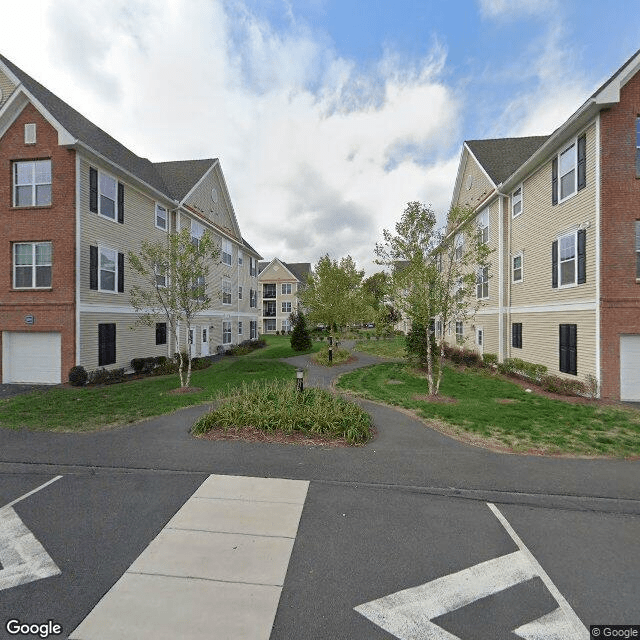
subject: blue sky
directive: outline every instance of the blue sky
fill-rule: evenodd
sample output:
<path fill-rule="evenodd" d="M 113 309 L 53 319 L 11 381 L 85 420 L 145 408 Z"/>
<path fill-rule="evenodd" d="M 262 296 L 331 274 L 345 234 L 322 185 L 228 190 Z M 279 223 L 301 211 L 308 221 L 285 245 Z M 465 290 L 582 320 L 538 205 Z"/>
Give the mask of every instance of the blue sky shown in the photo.
<path fill-rule="evenodd" d="M 431 203 L 443 222 L 450 202 L 462 143 L 466 139 L 546 134 L 556 128 L 605 80 L 640 47 L 640 13 L 637 1 L 515 0 L 386 1 L 326 0 L 24 0 L 4 8 L 3 23 L 29 26 L 29 39 L 18 27 L 3 30 L 2 53 L 134 151 L 153 160 L 220 157 L 243 235 L 267 258 L 315 262 L 326 252 L 337 258 L 350 254 L 371 273 L 374 246 L 384 228 L 392 228 L 409 200 Z"/>

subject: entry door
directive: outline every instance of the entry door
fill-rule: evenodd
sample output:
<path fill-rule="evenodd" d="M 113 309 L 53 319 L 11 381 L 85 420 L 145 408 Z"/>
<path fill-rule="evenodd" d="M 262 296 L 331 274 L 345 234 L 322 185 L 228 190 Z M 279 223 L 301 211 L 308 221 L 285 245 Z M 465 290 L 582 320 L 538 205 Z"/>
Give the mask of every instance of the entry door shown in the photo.
<path fill-rule="evenodd" d="M 201 327 L 201 356 L 209 356 L 208 331 L 208 327 Z"/>
<path fill-rule="evenodd" d="M 189 332 L 188 340 L 189 344 L 189 350 L 191 358 L 195 357 L 195 329 L 190 327 Z"/>
<path fill-rule="evenodd" d="M 480 354 L 483 354 L 484 350 L 484 336 L 483 327 L 476 327 L 476 343 Z"/>

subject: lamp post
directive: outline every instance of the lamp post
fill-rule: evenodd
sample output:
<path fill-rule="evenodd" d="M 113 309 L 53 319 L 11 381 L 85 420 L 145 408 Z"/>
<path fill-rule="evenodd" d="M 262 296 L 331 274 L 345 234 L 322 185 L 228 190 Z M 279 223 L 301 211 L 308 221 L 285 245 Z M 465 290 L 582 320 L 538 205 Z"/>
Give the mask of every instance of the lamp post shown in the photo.
<path fill-rule="evenodd" d="M 303 378 L 304 374 L 304 370 L 300 368 L 299 367 L 296 371 L 296 375 L 297 391 L 301 393 L 303 392 L 304 388 Z"/>

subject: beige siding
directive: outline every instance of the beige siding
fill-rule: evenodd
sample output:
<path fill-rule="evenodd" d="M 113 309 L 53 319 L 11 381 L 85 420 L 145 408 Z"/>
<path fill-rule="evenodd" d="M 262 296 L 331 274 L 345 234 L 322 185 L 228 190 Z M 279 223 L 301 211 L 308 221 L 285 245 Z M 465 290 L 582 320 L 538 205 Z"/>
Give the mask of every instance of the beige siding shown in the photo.
<path fill-rule="evenodd" d="M 296 311 L 298 303 L 297 294 L 299 283 L 297 279 L 281 264 L 276 260 L 260 273 L 259 279 L 261 306 L 264 312 L 266 300 L 262 297 L 264 284 L 276 284 L 276 298 L 268 301 L 276 301 L 276 329 L 268 332 L 281 331 L 283 328 L 283 322 L 288 320 L 291 313 Z M 291 284 L 291 294 L 282 294 L 282 284 Z M 291 311 L 283 311 L 282 308 L 283 303 L 291 303 Z M 266 331 L 265 326 L 265 322 L 266 318 L 263 317 L 261 323 L 262 327 L 262 331 Z"/>
<path fill-rule="evenodd" d="M 453 204 L 457 206 L 475 208 L 479 206 L 489 195 L 493 190 L 493 185 L 483 170 L 465 148 L 462 159 L 463 169 L 458 193 Z M 471 178 L 471 188 L 468 188 L 469 182 Z"/>
<path fill-rule="evenodd" d="M 5 103 L 13 92 L 15 88 L 15 84 L 0 70 L 0 107 Z"/>

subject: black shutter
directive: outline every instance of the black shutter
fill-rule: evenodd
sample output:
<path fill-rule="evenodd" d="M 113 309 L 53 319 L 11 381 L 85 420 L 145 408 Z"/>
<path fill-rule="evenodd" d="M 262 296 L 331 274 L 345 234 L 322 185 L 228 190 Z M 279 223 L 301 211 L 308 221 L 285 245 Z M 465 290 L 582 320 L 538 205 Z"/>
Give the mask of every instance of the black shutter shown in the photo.
<path fill-rule="evenodd" d="M 559 370 L 562 372 L 567 372 L 568 364 L 567 346 L 568 344 L 568 325 L 561 324 L 559 327 Z"/>
<path fill-rule="evenodd" d="M 89 208 L 91 212 L 98 213 L 98 171 L 94 168 L 90 166 L 89 173 Z"/>
<path fill-rule="evenodd" d="M 558 288 L 558 242 L 557 240 L 552 243 L 552 288 Z"/>
<path fill-rule="evenodd" d="M 98 289 L 98 246 L 90 246 L 90 289 L 94 290 Z"/>
<path fill-rule="evenodd" d="M 555 157 L 552 162 L 552 205 L 558 205 L 558 159 L 559 158 Z"/>
<path fill-rule="evenodd" d="M 156 345 L 161 345 L 167 343 L 167 323 L 156 323 Z"/>
<path fill-rule="evenodd" d="M 577 284 L 584 284 L 586 281 L 586 230 L 579 230 L 577 234 L 577 247 L 578 259 L 577 266 L 578 270 L 577 277 Z"/>
<path fill-rule="evenodd" d="M 117 187 L 118 195 L 118 221 L 120 224 L 124 224 L 124 185 L 118 181 L 118 189 Z"/>
<path fill-rule="evenodd" d="M 586 187 L 586 135 L 583 135 L 578 138 L 577 145 L 577 173 L 578 191 Z"/>
<path fill-rule="evenodd" d="M 116 327 L 115 323 L 98 324 L 98 338 L 99 342 L 98 346 L 99 354 L 99 366 L 104 366 L 109 364 L 113 364 L 116 360 Z"/>
<path fill-rule="evenodd" d="M 117 284 L 119 294 L 124 292 L 124 253 L 118 253 L 118 284 Z"/>
<path fill-rule="evenodd" d="M 570 324 L 568 327 L 568 373 L 575 375 L 577 375 L 577 324 Z"/>

